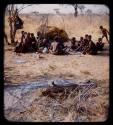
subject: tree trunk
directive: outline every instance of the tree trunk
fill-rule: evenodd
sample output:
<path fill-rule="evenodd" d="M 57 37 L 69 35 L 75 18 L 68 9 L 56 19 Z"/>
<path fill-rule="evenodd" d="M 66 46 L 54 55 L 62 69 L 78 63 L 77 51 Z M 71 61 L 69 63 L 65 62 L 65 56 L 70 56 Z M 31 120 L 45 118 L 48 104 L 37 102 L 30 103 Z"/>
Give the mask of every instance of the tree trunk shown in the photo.
<path fill-rule="evenodd" d="M 78 12 L 77 8 L 78 10 L 78 5 L 76 3 L 74 7 L 75 11 L 74 16 L 77 17 L 78 16 Z"/>
<path fill-rule="evenodd" d="M 6 44 L 10 45 L 9 41 L 8 43 L 8 38 L 6 33 L 4 33 L 4 37 Z"/>
<path fill-rule="evenodd" d="M 10 26 L 10 35 L 11 43 L 14 43 L 14 36 L 13 27 L 13 23 L 11 21 Z"/>
<path fill-rule="evenodd" d="M 14 27 L 14 22 L 12 18 L 14 18 L 14 9 L 13 5 L 12 5 L 9 11 L 9 20 L 10 32 L 10 36 L 11 44 L 15 42 L 15 38 L 16 30 Z"/>

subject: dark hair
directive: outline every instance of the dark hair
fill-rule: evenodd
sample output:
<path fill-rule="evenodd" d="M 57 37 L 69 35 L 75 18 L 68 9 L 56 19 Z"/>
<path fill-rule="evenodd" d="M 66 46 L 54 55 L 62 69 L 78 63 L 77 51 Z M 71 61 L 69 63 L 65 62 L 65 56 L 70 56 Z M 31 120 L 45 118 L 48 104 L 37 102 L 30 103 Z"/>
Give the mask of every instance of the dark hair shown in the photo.
<path fill-rule="evenodd" d="M 38 30 L 37 35 L 40 35 L 42 33 L 39 31 Z"/>
<path fill-rule="evenodd" d="M 90 38 L 93 36 L 89 35 L 87 36 Z"/>
<path fill-rule="evenodd" d="M 82 37 L 80 37 L 80 40 L 84 38 Z"/>
<path fill-rule="evenodd" d="M 31 37 L 30 36 L 30 33 L 28 31 L 27 36 Z"/>
<path fill-rule="evenodd" d="M 21 31 L 22 34 L 26 32 L 22 31 Z"/>
<path fill-rule="evenodd" d="M 104 26 L 100 26 L 100 29 L 104 28 L 102 27 Z"/>
<path fill-rule="evenodd" d="M 72 40 L 75 40 L 77 38 L 73 37 L 72 36 Z"/>
<path fill-rule="evenodd" d="M 85 38 L 87 36 L 88 38 L 88 34 L 85 34 Z"/>
<path fill-rule="evenodd" d="M 102 38 L 98 38 L 98 41 L 102 41 Z"/>
<path fill-rule="evenodd" d="M 34 33 L 31 33 L 31 36 L 34 36 Z"/>

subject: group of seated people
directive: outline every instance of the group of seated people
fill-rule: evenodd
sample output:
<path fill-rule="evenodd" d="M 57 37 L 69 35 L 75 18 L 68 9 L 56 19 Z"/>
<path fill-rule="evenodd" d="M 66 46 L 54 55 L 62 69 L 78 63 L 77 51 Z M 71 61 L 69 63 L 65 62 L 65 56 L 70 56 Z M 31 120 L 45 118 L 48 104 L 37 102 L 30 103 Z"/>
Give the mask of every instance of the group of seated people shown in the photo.
<path fill-rule="evenodd" d="M 34 36 L 34 33 L 29 33 L 22 31 L 21 34 L 21 40 L 19 43 L 17 40 L 17 44 L 14 51 L 17 53 L 22 53 L 33 52 L 46 53 L 50 53 L 55 55 L 59 55 L 66 54 L 66 50 L 67 46 L 65 46 L 64 41 L 63 43 L 61 37 L 57 35 L 51 40 L 47 37 L 43 37 L 40 32 L 37 32 L 37 37 Z M 77 51 L 82 52 L 84 54 L 89 54 L 93 55 L 97 54 L 97 51 L 102 50 L 104 46 L 104 43 L 102 43 L 102 39 L 100 38 L 99 38 L 97 43 L 95 44 L 92 40 L 92 36 L 87 34 L 86 34 L 84 38 L 82 37 L 81 36 L 79 41 L 78 42 L 74 36 L 70 41 L 71 41 L 71 49 Z"/>
<path fill-rule="evenodd" d="M 19 43 L 18 41 L 16 42 L 17 44 L 14 51 L 17 53 L 22 53 L 33 52 L 46 53 L 50 53 L 58 55 L 63 54 L 64 54 L 64 48 L 65 48 L 63 43 L 60 37 L 57 35 L 52 39 L 50 40 L 49 38 L 45 37 L 44 38 L 40 32 L 37 32 L 37 37 L 34 36 L 34 33 L 29 33 L 22 31 L 21 34 L 21 40 Z"/>
<path fill-rule="evenodd" d="M 98 38 L 98 42 L 95 44 L 92 40 L 92 36 L 87 34 L 86 33 L 85 37 L 80 37 L 80 39 L 78 42 L 74 36 L 71 40 L 71 49 L 77 51 L 84 53 L 82 54 L 87 54 L 96 55 L 97 53 L 97 51 L 102 51 L 104 46 L 104 43 L 102 42 L 102 38 Z"/>
<path fill-rule="evenodd" d="M 16 41 L 17 44 L 14 51 L 18 53 L 25 53 L 31 51 L 36 51 L 36 45 L 35 47 L 36 41 L 35 37 L 33 33 L 29 33 L 22 31 L 21 34 L 21 38 L 20 42 Z"/>

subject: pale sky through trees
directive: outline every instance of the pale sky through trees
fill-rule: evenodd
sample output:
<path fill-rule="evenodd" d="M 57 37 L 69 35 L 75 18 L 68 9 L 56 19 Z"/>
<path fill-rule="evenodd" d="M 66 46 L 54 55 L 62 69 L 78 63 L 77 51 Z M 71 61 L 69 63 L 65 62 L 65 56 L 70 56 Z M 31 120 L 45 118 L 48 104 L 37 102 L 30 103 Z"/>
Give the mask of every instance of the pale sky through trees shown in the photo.
<path fill-rule="evenodd" d="M 58 4 L 33 4 L 33 5 L 26 8 L 21 11 L 20 13 L 30 13 L 35 11 L 41 13 L 54 13 L 55 15 L 55 10 L 53 9 L 59 9 L 59 12 L 62 13 L 66 14 L 70 13 L 74 13 L 74 9 L 73 6 L 66 4 L 60 4 L 62 5 Z M 101 5 L 93 4 L 81 4 L 85 6 L 85 8 L 83 12 L 84 12 L 88 9 L 91 9 L 93 13 L 97 13 L 102 14 L 107 12 L 108 14 L 109 12 L 109 8 L 105 5 L 103 5 L 99 4 Z M 18 4 L 17 7 L 21 7 L 23 4 Z M 79 12 L 80 14 L 80 9 Z M 25 5 L 27 5 L 26 3 Z"/>

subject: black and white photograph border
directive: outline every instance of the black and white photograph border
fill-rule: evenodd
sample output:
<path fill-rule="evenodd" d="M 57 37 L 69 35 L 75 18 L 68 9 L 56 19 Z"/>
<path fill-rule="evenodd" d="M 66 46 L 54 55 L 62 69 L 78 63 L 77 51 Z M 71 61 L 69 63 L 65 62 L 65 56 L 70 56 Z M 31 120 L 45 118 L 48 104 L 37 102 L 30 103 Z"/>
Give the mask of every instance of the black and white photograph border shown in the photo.
<path fill-rule="evenodd" d="M 109 8 L 103 4 L 104 5 L 94 4 L 38 4 L 40 5 L 32 4 L 14 4 L 13 7 L 10 3 L 5 11 L 4 20 L 4 88 L 3 92 L 4 96 L 3 98 L 4 102 L 4 115 L 5 119 L 11 122 L 106 122 L 109 116 L 109 74 L 110 68 L 109 45 L 111 48 L 110 23 L 110 17 Z M 13 10 L 12 15 L 7 12 L 11 9 Z M 82 40 L 89 45 L 83 45 Z M 54 51 L 55 46 L 57 51 Z M 100 42 L 102 46 L 100 48 Z M 68 11 L 67 13 L 66 8 Z M 45 43 L 41 44 L 38 43 Z M 82 46 L 81 48 L 80 43 Z"/>

